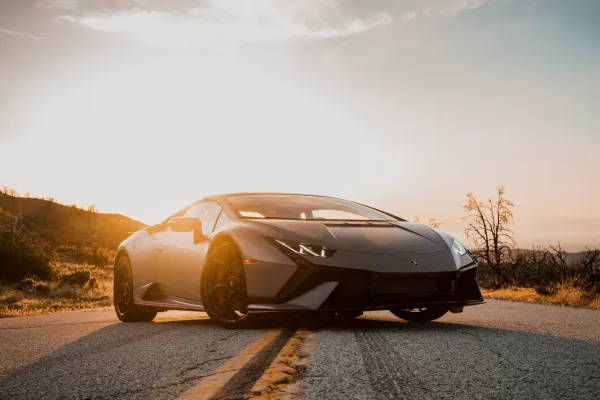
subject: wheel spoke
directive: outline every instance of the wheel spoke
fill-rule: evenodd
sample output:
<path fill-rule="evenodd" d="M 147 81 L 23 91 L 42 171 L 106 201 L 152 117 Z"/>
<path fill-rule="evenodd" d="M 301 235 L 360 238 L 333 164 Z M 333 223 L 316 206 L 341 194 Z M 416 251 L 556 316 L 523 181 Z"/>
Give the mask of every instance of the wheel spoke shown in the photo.
<path fill-rule="evenodd" d="M 124 307 L 128 306 L 128 298 L 127 293 L 123 293 L 119 301 L 118 302 L 119 308 L 121 311 Z"/>
<path fill-rule="evenodd" d="M 129 297 L 130 293 L 129 276 L 128 271 L 126 267 L 120 266 L 115 273 L 115 289 L 114 294 L 115 300 L 115 304 L 118 310 L 121 314 L 126 313 L 128 309 L 130 304 Z"/>
<path fill-rule="evenodd" d="M 212 259 L 209 267 L 213 269 L 210 275 L 210 280 L 207 282 L 210 295 L 210 301 L 214 310 L 222 320 L 233 322 L 244 318 L 247 314 L 238 310 L 246 308 L 246 291 L 243 265 L 239 253 L 236 249 L 230 247 L 221 249 Z"/>

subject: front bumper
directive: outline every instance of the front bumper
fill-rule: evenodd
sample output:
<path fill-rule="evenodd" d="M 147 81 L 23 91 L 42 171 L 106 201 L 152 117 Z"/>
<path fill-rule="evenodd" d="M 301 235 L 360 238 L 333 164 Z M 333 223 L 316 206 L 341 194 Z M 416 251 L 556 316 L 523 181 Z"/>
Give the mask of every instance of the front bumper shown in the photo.
<path fill-rule="evenodd" d="M 437 272 L 409 273 L 383 273 L 366 270 L 334 267 L 313 264 L 300 256 L 293 260 L 298 266 L 287 282 L 273 297 L 249 297 L 249 311 L 291 311 L 314 310 L 374 310 L 398 307 L 412 308 L 437 306 L 450 308 L 484 303 L 476 279 L 478 265 L 474 262 L 457 270 Z"/>

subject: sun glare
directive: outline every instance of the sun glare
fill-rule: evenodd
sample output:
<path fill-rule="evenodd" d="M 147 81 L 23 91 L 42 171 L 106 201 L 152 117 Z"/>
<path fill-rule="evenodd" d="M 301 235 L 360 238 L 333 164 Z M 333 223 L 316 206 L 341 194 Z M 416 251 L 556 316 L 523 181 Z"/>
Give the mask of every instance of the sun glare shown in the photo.
<path fill-rule="evenodd" d="M 57 198 L 84 204 L 90 202 L 80 197 L 78 182 L 83 182 L 93 188 L 85 193 L 103 210 L 124 213 L 148 222 L 158 221 L 183 205 L 209 194 L 243 190 L 302 191 L 356 197 L 353 182 L 357 180 L 380 184 L 379 171 L 394 159 L 382 145 L 369 139 L 369 130 L 359 115 L 352 115 L 345 99 L 323 89 L 270 74 L 254 65 L 229 56 L 205 57 L 187 55 L 131 65 L 127 68 L 107 71 L 85 83 L 62 88 L 61 94 L 32 121 L 27 130 L 33 136 L 40 132 L 47 132 L 37 143 L 35 156 L 44 159 L 44 149 L 50 146 L 58 149 L 59 154 L 52 161 L 54 169 L 69 177 L 70 182 L 59 190 L 48 188 Z M 75 147 L 86 150 L 76 152 L 70 151 Z M 385 179 L 394 179 L 391 170 Z M 313 157 L 318 154 L 321 158 L 319 162 Z"/>

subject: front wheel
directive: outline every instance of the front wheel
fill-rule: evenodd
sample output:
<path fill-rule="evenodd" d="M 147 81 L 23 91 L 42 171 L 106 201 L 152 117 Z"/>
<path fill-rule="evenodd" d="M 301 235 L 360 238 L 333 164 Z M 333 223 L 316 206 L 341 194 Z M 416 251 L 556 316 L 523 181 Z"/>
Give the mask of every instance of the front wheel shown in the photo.
<path fill-rule="evenodd" d="M 246 325 L 249 321 L 250 315 L 247 308 L 248 304 L 244 266 L 240 252 L 235 243 L 227 241 L 218 245 L 210 251 L 201 277 L 201 292 L 202 302 L 206 311 L 210 318 L 226 328 L 237 328 Z"/>
<path fill-rule="evenodd" d="M 400 318 L 409 322 L 429 322 L 440 318 L 448 312 L 448 310 L 443 308 L 425 308 L 403 309 L 395 308 L 390 310 L 390 312 L 399 318 Z"/>
<path fill-rule="evenodd" d="M 133 300 L 133 285 L 131 264 L 126 256 L 120 256 L 115 264 L 114 275 L 114 290 L 113 294 L 115 311 L 119 319 L 124 322 L 135 322 L 150 321 L 154 319 L 157 313 L 156 309 L 147 307 L 143 307 L 135 304 Z"/>

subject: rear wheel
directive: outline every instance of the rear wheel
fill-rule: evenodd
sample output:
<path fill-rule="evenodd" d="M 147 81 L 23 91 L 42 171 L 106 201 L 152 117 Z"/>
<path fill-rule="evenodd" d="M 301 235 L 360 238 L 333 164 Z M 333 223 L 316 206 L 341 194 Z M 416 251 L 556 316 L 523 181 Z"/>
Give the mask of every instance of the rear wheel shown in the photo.
<path fill-rule="evenodd" d="M 116 313 L 119 319 L 124 322 L 133 322 L 150 321 L 154 319 L 157 313 L 156 309 L 141 306 L 134 304 L 133 297 L 133 286 L 131 265 L 127 256 L 120 256 L 115 263 L 114 278 L 114 305 Z"/>
<path fill-rule="evenodd" d="M 395 308 L 390 310 L 391 313 L 400 318 L 409 322 L 427 322 L 435 320 L 440 318 L 448 312 L 448 310 L 443 308 L 423 308 L 403 309 Z"/>
<path fill-rule="evenodd" d="M 250 315 L 247 308 L 248 304 L 244 266 L 240 252 L 235 243 L 227 241 L 216 246 L 209 254 L 202 274 L 201 291 L 202 303 L 209 317 L 225 327 L 229 328 L 242 326 L 248 323 Z"/>

